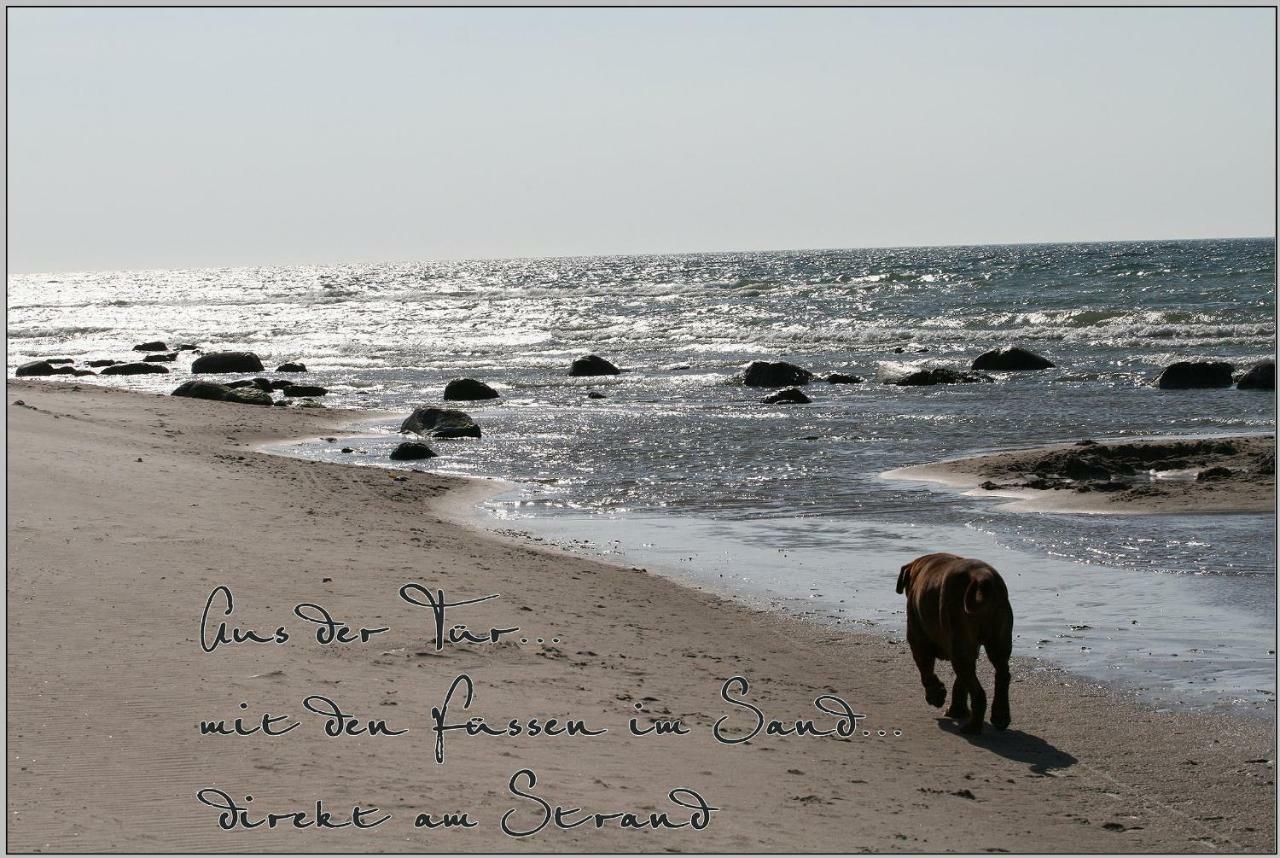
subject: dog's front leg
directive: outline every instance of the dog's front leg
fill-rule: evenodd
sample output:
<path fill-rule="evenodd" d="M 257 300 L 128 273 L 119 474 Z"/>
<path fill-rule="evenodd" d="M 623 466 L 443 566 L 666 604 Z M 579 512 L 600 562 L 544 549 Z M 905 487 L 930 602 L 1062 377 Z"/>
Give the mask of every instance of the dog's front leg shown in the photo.
<path fill-rule="evenodd" d="M 952 687 L 951 698 L 951 704 L 944 714 L 948 717 L 961 720 L 969 718 L 968 694 L 966 685 L 957 674 Z"/>
<path fill-rule="evenodd" d="M 922 684 L 925 689 L 927 702 L 933 707 L 940 707 L 945 703 L 946 695 L 946 688 L 935 673 L 936 652 L 932 644 L 926 639 L 912 633 L 911 624 L 909 619 L 908 640 L 912 653 L 920 673 Z"/>

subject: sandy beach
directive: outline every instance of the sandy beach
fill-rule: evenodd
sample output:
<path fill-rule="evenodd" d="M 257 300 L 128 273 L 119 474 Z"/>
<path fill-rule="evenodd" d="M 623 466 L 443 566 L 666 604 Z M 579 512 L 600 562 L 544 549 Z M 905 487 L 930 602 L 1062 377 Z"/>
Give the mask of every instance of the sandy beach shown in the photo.
<path fill-rule="evenodd" d="M 1275 510 L 1275 435 L 1251 435 L 1200 439 L 1155 438 L 1102 442 L 1091 440 L 974 456 L 896 469 L 883 475 L 887 478 L 941 483 L 981 497 L 1010 499 L 1009 508 L 1023 511 L 1131 514 L 1267 512 Z"/>
<path fill-rule="evenodd" d="M 846 633 L 751 609 L 634 569 L 534 548 L 466 525 L 468 507 L 488 490 L 480 481 L 288 459 L 254 451 L 256 443 L 333 432 L 351 413 L 273 408 L 176 398 L 66 383 L 8 383 L 8 847 L 14 851 L 759 851 L 1270 852 L 1275 849 L 1274 722 L 1223 715 L 1158 714 L 1090 684 L 1015 660 L 1011 730 L 969 739 L 925 702 L 906 644 L 896 638 Z M 543 806 L 507 788 L 519 769 L 533 770 L 546 803 L 603 812 L 691 814 L 667 798 L 673 788 L 691 789 L 716 809 L 702 830 L 623 830 L 608 822 L 511 838 L 497 824 L 509 809 L 513 826 L 536 827 Z M 871 737 L 761 736 L 739 745 L 715 742 L 710 727 L 724 715 L 731 729 L 750 727 L 748 710 L 721 699 L 722 683 L 736 675 L 750 680 L 747 698 L 771 719 L 834 721 L 813 708 L 818 695 L 836 695 L 862 714 Z M 596 737 L 445 737 L 445 764 L 436 764 L 431 711 L 463 672 L 475 681 L 475 700 L 465 716 L 455 695 L 449 721 L 576 718 L 610 732 Z M 313 809 L 319 799 L 337 819 L 358 804 L 393 818 L 372 828 L 219 830 L 219 810 L 196 800 L 200 790 L 220 790 L 258 815 Z M 449 602 L 502 594 L 447 615 L 472 630 L 520 627 L 495 643 L 433 646 L 432 612 L 397 595 L 409 583 L 446 591 Z M 201 617 L 220 586 L 235 593 L 231 624 L 264 634 L 286 625 L 289 641 L 202 647 Z M 302 701 L 318 697 L 406 734 L 329 737 Z M 315 625 L 292 613 L 301 602 L 320 607 L 352 628 L 384 628 L 365 642 L 318 644 Z M 203 720 L 261 722 L 262 712 L 293 716 L 300 727 L 280 736 L 200 735 Z M 686 736 L 627 736 L 626 723 L 681 718 Z M 415 816 L 467 811 L 475 828 L 415 828 Z"/>

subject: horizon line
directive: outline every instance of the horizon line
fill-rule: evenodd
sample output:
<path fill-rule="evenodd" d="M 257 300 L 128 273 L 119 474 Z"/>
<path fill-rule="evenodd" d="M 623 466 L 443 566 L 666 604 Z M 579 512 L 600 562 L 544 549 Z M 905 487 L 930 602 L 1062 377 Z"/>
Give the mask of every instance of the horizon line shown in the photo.
<path fill-rule="evenodd" d="M 642 258 L 688 256 L 817 253 L 863 251 L 928 250 L 1079 245 L 1236 241 L 1277 241 L 1277 235 L 1256 235 L 1210 236 L 1206 237 L 1013 241 L 978 243 L 908 244 L 867 246 L 778 248 L 754 250 L 702 250 L 584 253 L 504 256 L 474 256 L 411 258 L 313 263 L 284 263 L 125 268 L 103 268 L 72 270 L 38 270 L 15 273 L 9 272 L 6 259 L 6 279 L 51 275 L 70 275 L 188 271 L 265 269 L 276 268 L 339 268 L 362 265 L 387 265 L 594 259 L 621 258 Z"/>

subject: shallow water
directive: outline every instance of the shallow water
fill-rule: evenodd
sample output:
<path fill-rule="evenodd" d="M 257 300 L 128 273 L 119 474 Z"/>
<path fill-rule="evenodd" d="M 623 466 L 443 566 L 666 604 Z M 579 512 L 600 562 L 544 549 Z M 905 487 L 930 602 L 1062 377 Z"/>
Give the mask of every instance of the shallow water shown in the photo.
<path fill-rule="evenodd" d="M 938 487 L 881 480 L 888 469 L 985 451 L 1096 437 L 1274 431 L 1275 394 L 1238 391 L 1159 391 L 1149 381 L 1175 359 L 1212 356 L 1244 366 L 1275 352 L 1274 244 L 1268 240 L 727 254 L 30 276 L 10 278 L 9 368 L 36 356 L 121 357 L 133 343 L 156 338 L 254 350 L 271 363 L 303 359 L 336 406 L 401 411 L 436 399 L 445 381 L 463 375 L 483 378 L 504 392 L 500 403 L 466 405 L 484 429 L 483 440 L 433 443 L 442 456 L 419 468 L 506 478 L 526 487 L 520 498 L 492 502 L 493 516 L 521 515 L 521 528 L 597 541 L 605 530 L 656 532 L 652 544 L 627 551 L 646 564 L 669 544 L 709 544 L 683 567 L 754 563 L 777 597 L 808 599 L 813 587 L 846 604 L 873 605 L 871 574 L 889 575 L 914 554 L 965 545 L 986 558 L 1001 553 L 1032 583 L 1015 585 L 1024 654 L 1039 654 L 1087 672 L 1216 700 L 1272 699 L 1274 675 L 1275 531 L 1272 516 L 1091 516 L 1013 513 Z M 1059 364 L 1046 372 L 998 375 L 995 383 L 929 388 L 811 383 L 809 406 L 762 406 L 761 392 L 729 383 L 749 358 L 790 359 L 816 371 L 841 370 L 872 379 L 883 364 L 930 360 L 966 363 L 984 349 L 1017 341 Z M 1086 576 L 1101 602 L 1187 617 L 1162 627 L 1154 614 L 1138 619 L 1152 656 L 1097 639 L 1076 652 L 1056 636 L 1071 624 L 1121 625 L 1121 608 L 1063 607 L 1067 580 Z M 396 422 L 386 421 L 349 456 L 320 441 L 294 450 L 301 455 L 387 466 Z M 629 371 L 610 378 L 568 379 L 568 361 L 587 351 L 603 354 Z M 90 380 L 166 392 L 186 377 L 184 355 L 172 375 Z M 840 569 L 864 569 L 856 596 Z M 790 559 L 771 573 L 765 558 L 782 548 Z M 894 533 L 928 534 L 903 543 Z"/>
<path fill-rule="evenodd" d="M 905 633 L 904 598 L 895 592 L 896 573 L 903 560 L 934 550 L 939 544 L 966 556 L 980 556 L 1001 570 L 1015 603 L 1015 652 L 1134 693 L 1158 707 L 1184 710 L 1228 706 L 1262 714 L 1275 713 L 1272 625 L 1274 588 L 1262 578 L 1241 576 L 1207 589 L 1185 578 L 1066 561 L 1006 547 L 982 531 L 964 527 L 872 521 L 819 523 L 803 520 L 773 520 L 762 526 L 708 519 L 644 515 L 530 518 L 521 515 L 518 495 L 495 501 L 499 520 L 568 548 L 634 563 L 694 585 L 847 628 L 885 632 L 901 640 Z"/>

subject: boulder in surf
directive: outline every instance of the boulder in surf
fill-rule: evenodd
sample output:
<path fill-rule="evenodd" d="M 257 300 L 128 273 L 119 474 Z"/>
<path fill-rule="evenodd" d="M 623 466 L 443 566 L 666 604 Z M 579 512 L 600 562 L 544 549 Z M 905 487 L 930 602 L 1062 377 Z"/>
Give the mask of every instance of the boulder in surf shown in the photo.
<path fill-rule="evenodd" d="M 428 435 L 435 438 L 461 438 L 466 437 L 477 438 L 481 437 L 481 429 L 470 416 L 459 410 L 424 406 L 416 409 L 403 421 L 399 431 Z"/>
<path fill-rule="evenodd" d="M 1241 376 L 1236 385 L 1237 389 L 1246 390 L 1275 390 L 1275 364 L 1274 360 L 1269 359 L 1257 363 Z"/>
<path fill-rule="evenodd" d="M 437 456 L 426 444 L 409 441 L 400 443 L 390 454 L 389 458 L 393 460 L 419 460 Z"/>
<path fill-rule="evenodd" d="M 975 358 L 970 368 L 975 370 L 1002 371 L 1024 371 L 1041 370 L 1055 367 L 1054 363 L 1040 355 L 1017 346 L 1010 345 L 988 351 Z"/>
<path fill-rule="evenodd" d="M 260 358 L 252 352 L 242 352 L 224 351 L 202 355 L 194 360 L 190 371 L 199 373 L 261 372 L 264 368 Z"/>
<path fill-rule="evenodd" d="M 760 401 L 764 404 L 810 404 L 812 400 L 797 388 L 789 388 L 771 394 L 765 397 Z"/>
<path fill-rule="evenodd" d="M 484 400 L 497 398 L 501 395 L 493 388 L 484 382 L 470 378 L 461 378 L 452 380 L 446 384 L 442 396 L 443 400 L 466 401 Z"/>
<path fill-rule="evenodd" d="M 794 364 L 786 362 L 752 361 L 743 370 L 741 381 L 744 385 L 756 387 L 789 387 L 808 384 L 813 376 L 811 372 Z"/>
<path fill-rule="evenodd" d="M 577 377 L 590 376 L 615 375 L 620 374 L 621 370 L 611 362 L 597 355 L 591 354 L 574 359 L 570 367 L 569 375 Z"/>
<path fill-rule="evenodd" d="M 1156 387 L 1163 389 L 1229 388 L 1234 383 L 1232 363 L 1220 361 L 1178 361 L 1168 366 L 1156 380 Z"/>
<path fill-rule="evenodd" d="M 165 367 L 157 363 L 135 362 L 133 363 L 117 364 L 106 367 L 102 370 L 101 375 L 129 375 L 152 374 L 166 374 L 170 371 Z"/>

